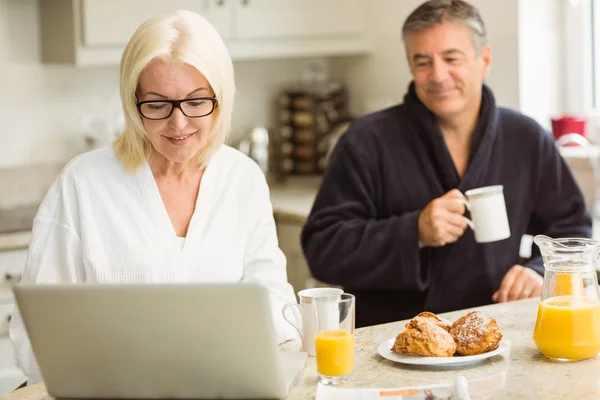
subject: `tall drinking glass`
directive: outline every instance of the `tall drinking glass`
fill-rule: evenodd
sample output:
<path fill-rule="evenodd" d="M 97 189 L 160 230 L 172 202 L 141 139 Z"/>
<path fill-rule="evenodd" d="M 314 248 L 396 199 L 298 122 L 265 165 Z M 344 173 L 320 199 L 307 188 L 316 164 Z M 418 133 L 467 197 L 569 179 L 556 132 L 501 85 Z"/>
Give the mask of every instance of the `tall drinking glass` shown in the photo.
<path fill-rule="evenodd" d="M 316 350 L 317 371 L 321 384 L 336 384 L 345 382 L 352 376 L 354 365 L 354 339 L 355 317 L 355 297 L 347 293 L 336 295 L 314 297 L 313 302 L 315 310 L 316 326 L 315 346 Z"/>

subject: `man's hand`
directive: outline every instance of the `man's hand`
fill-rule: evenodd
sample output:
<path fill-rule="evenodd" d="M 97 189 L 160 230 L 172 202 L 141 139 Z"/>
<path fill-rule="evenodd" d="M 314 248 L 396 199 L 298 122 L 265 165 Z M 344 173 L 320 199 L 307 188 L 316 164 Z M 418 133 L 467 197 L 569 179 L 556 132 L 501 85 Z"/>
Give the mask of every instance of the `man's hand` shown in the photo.
<path fill-rule="evenodd" d="M 539 297 L 541 294 L 543 283 L 543 278 L 532 269 L 518 265 L 514 265 L 505 275 L 498 290 L 493 294 L 492 299 L 494 302 L 498 303 L 535 297 Z"/>
<path fill-rule="evenodd" d="M 459 190 L 453 189 L 442 196 L 431 201 L 420 214 L 418 218 L 419 242 L 419 248 L 426 247 L 440 247 L 458 240 L 463 234 L 467 225 L 466 219 L 463 215 L 465 211 L 465 197 Z"/>

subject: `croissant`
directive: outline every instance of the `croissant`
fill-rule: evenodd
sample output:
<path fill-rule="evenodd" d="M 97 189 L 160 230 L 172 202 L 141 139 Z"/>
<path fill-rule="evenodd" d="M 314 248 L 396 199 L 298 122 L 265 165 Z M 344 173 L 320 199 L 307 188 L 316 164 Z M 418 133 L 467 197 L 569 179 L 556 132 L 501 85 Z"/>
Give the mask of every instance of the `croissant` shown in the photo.
<path fill-rule="evenodd" d="M 452 325 L 450 330 L 450 334 L 454 339 L 457 345 L 457 353 L 464 356 L 475 355 L 485 353 L 494 350 L 498 347 L 502 337 L 499 327 L 495 319 L 484 313 L 475 311 L 469 313 L 455 321 Z"/>
<path fill-rule="evenodd" d="M 418 314 L 415 318 L 421 318 L 429 320 L 434 323 L 438 326 L 447 331 L 450 331 L 450 328 L 452 324 L 451 322 L 447 320 L 442 318 L 431 312 L 426 311 Z M 407 324 L 407 328 L 409 326 L 414 319 L 414 318 Z"/>
<path fill-rule="evenodd" d="M 395 342 L 391 350 L 395 352 L 423 356 L 452 357 L 456 350 L 456 344 L 452 336 L 444 329 L 432 321 L 431 318 L 416 317 L 407 324 L 407 329 L 397 335 Z"/>

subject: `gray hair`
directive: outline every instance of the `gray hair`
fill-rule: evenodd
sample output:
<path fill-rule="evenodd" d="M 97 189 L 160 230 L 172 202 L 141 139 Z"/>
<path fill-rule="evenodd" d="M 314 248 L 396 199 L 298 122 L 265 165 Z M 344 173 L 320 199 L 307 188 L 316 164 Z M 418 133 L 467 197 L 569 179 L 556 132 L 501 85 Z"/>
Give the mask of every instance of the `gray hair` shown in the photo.
<path fill-rule="evenodd" d="M 414 32 L 434 27 L 448 21 L 462 23 L 472 31 L 472 39 L 477 54 L 480 54 L 481 48 L 488 43 L 487 41 L 485 25 L 478 10 L 474 6 L 467 2 L 462 0 L 428 0 L 412 12 L 406 20 L 403 26 L 402 31 L 403 40 L 406 43 L 408 36 Z"/>

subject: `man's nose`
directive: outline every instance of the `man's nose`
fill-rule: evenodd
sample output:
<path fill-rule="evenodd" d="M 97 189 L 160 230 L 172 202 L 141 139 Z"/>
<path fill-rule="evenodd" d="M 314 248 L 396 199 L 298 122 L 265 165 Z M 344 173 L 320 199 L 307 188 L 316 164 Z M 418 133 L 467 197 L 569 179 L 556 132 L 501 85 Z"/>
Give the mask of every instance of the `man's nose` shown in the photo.
<path fill-rule="evenodd" d="M 441 60 L 432 60 L 432 66 L 430 74 L 430 80 L 437 83 L 442 82 L 447 78 L 448 74 L 448 68 L 446 64 Z"/>

